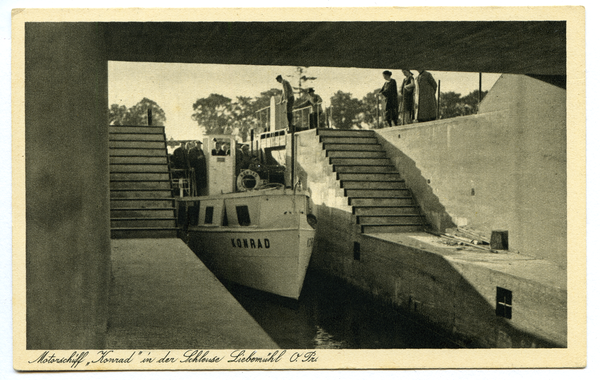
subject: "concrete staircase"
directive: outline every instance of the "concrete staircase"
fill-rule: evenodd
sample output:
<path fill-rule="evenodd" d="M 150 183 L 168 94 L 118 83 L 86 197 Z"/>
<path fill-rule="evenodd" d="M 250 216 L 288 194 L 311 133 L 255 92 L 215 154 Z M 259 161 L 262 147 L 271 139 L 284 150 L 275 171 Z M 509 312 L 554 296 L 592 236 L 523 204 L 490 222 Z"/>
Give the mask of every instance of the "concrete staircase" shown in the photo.
<path fill-rule="evenodd" d="M 112 239 L 133 238 L 177 238 L 177 231 L 174 202 L 172 196 L 170 175 L 168 164 L 164 127 L 154 126 L 124 126 L 110 125 L 109 130 L 110 164 L 111 237 Z"/>
<path fill-rule="evenodd" d="M 374 131 L 364 130 L 349 130 L 319 129 L 317 133 L 336 174 L 355 216 L 355 221 L 360 227 L 362 233 L 386 233 L 423 231 L 427 225 L 426 219 L 414 199 L 411 190 L 407 187 L 396 169 L 387 156 L 385 151 L 378 142 Z"/>

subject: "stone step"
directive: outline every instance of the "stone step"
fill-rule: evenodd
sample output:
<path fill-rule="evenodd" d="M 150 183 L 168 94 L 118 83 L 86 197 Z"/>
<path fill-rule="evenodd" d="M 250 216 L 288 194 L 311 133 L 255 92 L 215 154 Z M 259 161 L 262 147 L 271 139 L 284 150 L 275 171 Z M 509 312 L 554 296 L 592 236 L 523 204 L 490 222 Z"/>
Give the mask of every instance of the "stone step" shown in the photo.
<path fill-rule="evenodd" d="M 109 163 L 114 164 L 130 163 L 137 164 L 143 163 L 148 164 L 168 164 L 167 158 L 164 154 L 161 156 L 143 156 L 137 155 L 109 156 Z"/>
<path fill-rule="evenodd" d="M 402 180 L 399 174 L 394 172 L 384 173 L 346 173 L 338 172 L 337 175 L 337 179 L 341 181 L 346 181 L 346 180 L 350 181 L 354 180 L 361 181 L 375 181 L 398 180 Z"/>
<path fill-rule="evenodd" d="M 149 238 L 178 238 L 178 228 L 158 228 L 111 228 L 111 239 L 124 239 L 128 238 L 132 239 Z"/>
<path fill-rule="evenodd" d="M 163 140 L 153 141 L 148 141 L 126 140 L 109 140 L 109 147 L 112 148 L 153 148 L 158 149 L 163 148 L 163 154 L 165 154 L 165 142 L 163 138 Z"/>
<path fill-rule="evenodd" d="M 372 166 L 366 165 L 368 166 L 359 165 L 361 166 L 355 165 L 334 165 L 333 168 L 334 171 L 340 173 L 397 173 L 396 167 L 392 165 L 378 166 Z"/>
<path fill-rule="evenodd" d="M 357 216 L 357 223 L 363 225 L 386 224 L 423 224 L 423 219 L 422 215 L 418 214 L 398 214 L 394 215 L 377 215 Z"/>
<path fill-rule="evenodd" d="M 113 196 L 111 196 L 110 203 L 110 208 L 152 208 L 156 207 L 163 208 L 173 207 L 173 198 L 170 198 L 170 193 L 168 197 L 148 197 L 128 198 Z"/>
<path fill-rule="evenodd" d="M 361 232 L 366 234 L 371 233 L 392 233 L 415 232 L 420 232 L 425 230 L 425 226 L 416 224 L 414 225 L 410 224 L 406 225 L 398 225 L 392 224 L 394 225 L 361 225 Z"/>
<path fill-rule="evenodd" d="M 136 189 L 111 189 L 110 192 L 111 198 L 130 198 L 128 199 L 137 198 L 171 198 L 171 190 L 169 189 L 162 190 L 150 189 L 142 189 L 138 188 Z"/>
<path fill-rule="evenodd" d="M 371 130 L 350 130 L 328 129 L 318 129 L 316 133 L 320 136 L 324 136 L 347 137 L 352 137 L 356 136 L 363 137 L 370 137 L 375 135 L 375 132 Z"/>
<path fill-rule="evenodd" d="M 369 189 L 365 190 L 355 189 L 344 189 L 346 197 L 355 197 L 364 198 L 366 197 L 383 198 L 399 196 L 411 196 L 411 193 L 409 189 Z"/>
<path fill-rule="evenodd" d="M 127 207 L 125 208 L 111 208 L 110 213 L 111 218 L 132 218 L 136 217 L 153 218 L 161 218 L 174 217 L 175 207 L 153 208 L 141 208 Z"/>
<path fill-rule="evenodd" d="M 341 187 L 345 189 L 380 189 L 378 190 L 387 189 L 406 189 L 405 181 L 401 180 L 392 181 L 394 180 L 380 181 L 349 181 L 345 180 L 341 182 Z"/>
<path fill-rule="evenodd" d="M 164 141 L 164 135 L 161 131 L 153 133 L 136 133 L 114 132 L 109 132 L 109 140 L 135 140 L 139 141 L 148 140 L 159 140 Z"/>
<path fill-rule="evenodd" d="M 330 163 L 334 165 L 350 165 L 365 166 L 367 165 L 372 166 L 391 165 L 390 159 L 386 158 L 330 158 Z"/>
<path fill-rule="evenodd" d="M 412 206 L 416 205 L 412 196 L 407 196 L 403 197 L 380 198 L 370 197 L 356 197 L 349 199 L 349 205 L 357 207 L 383 207 L 406 206 Z"/>
<path fill-rule="evenodd" d="M 144 189 L 171 190 L 171 185 L 170 180 L 155 181 L 135 180 L 110 180 L 110 188 L 115 190 L 122 189 Z"/>
<path fill-rule="evenodd" d="M 413 205 L 409 205 L 407 206 L 396 206 L 374 207 L 367 206 L 353 207 L 353 213 L 358 216 L 367 216 L 388 215 L 411 214 L 420 214 L 419 206 Z"/>
<path fill-rule="evenodd" d="M 327 143 L 323 144 L 323 148 L 328 151 L 344 150 L 345 151 L 384 151 L 380 144 L 341 144 Z"/>
<path fill-rule="evenodd" d="M 110 164 L 110 173 L 137 172 L 155 172 L 153 173 L 163 172 L 168 173 L 168 166 L 165 164 L 158 164 L 154 165 L 150 164 Z"/>
<path fill-rule="evenodd" d="M 156 227 L 176 227 L 176 221 L 174 216 L 164 218 L 111 218 L 111 228 L 116 227 Z"/>
<path fill-rule="evenodd" d="M 327 151 L 327 157 L 334 158 L 386 158 L 386 151 L 383 150 L 379 151 L 359 151 L 355 150 L 351 151 L 337 150 L 332 151 Z"/>
<path fill-rule="evenodd" d="M 109 133 L 143 133 L 141 134 L 150 133 L 164 133 L 164 126 L 131 126 L 113 125 L 109 125 Z"/>
<path fill-rule="evenodd" d="M 122 172 L 124 173 L 114 172 L 110 173 L 110 180 L 144 180 L 148 181 L 169 180 L 169 173 L 163 171 L 158 173 L 148 172 L 137 172 L 133 173 L 129 172 Z"/>
<path fill-rule="evenodd" d="M 320 136 L 320 142 L 327 144 L 331 143 L 338 144 L 377 144 L 377 137 L 368 137 L 354 136 L 350 137 L 336 136 Z"/>
<path fill-rule="evenodd" d="M 148 156 L 165 157 L 166 153 L 166 149 L 164 147 L 156 148 L 134 148 L 114 147 L 110 147 L 109 152 L 110 156 L 134 156 L 141 155 Z"/>

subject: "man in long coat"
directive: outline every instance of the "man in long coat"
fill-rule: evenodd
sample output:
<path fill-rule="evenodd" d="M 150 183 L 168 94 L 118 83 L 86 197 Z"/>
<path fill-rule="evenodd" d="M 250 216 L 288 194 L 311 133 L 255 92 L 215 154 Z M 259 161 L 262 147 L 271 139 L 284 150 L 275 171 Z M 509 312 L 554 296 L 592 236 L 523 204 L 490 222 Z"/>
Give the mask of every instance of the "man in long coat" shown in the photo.
<path fill-rule="evenodd" d="M 385 104 L 384 108 L 385 112 L 385 119 L 389 126 L 398 125 L 398 110 L 399 106 L 398 101 L 398 94 L 397 85 L 395 80 L 391 78 L 392 74 L 391 72 L 387 70 L 383 72 L 383 76 L 386 81 L 381 90 L 380 89 L 380 94 L 384 96 L 385 100 Z"/>
<path fill-rule="evenodd" d="M 416 118 L 419 122 L 423 122 L 437 119 L 437 104 L 435 96 L 437 88 L 437 83 L 431 74 L 424 70 L 420 69 L 418 77 L 416 79 L 417 89 L 415 95 Z"/>

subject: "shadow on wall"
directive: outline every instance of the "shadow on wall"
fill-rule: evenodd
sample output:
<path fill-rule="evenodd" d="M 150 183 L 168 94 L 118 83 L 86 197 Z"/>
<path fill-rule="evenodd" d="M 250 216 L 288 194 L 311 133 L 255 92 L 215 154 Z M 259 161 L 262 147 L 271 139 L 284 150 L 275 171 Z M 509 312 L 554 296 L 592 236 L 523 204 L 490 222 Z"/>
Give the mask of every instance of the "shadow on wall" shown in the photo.
<path fill-rule="evenodd" d="M 410 158 L 399 149 L 381 137 L 377 135 L 379 143 L 385 148 L 388 156 L 399 172 L 402 179 L 404 179 L 408 188 L 410 188 L 417 203 L 427 218 L 427 220 L 434 231 L 443 233 L 447 228 L 455 228 L 456 226 L 451 217 L 446 211 L 446 209 L 434 192 L 426 178 L 422 176 L 421 171 L 417 166 L 415 161 Z"/>

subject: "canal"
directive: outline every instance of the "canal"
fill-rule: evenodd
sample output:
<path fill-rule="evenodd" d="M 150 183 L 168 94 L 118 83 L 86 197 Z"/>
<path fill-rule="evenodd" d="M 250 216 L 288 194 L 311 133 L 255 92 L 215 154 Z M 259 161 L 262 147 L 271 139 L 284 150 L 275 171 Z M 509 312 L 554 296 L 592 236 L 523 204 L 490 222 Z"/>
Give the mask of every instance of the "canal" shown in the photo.
<path fill-rule="evenodd" d="M 302 293 L 299 301 L 287 299 L 228 282 L 223 283 L 231 293 L 281 348 L 288 349 L 378 349 L 421 348 L 455 348 L 459 347 L 438 335 L 430 329 L 411 320 L 397 310 L 376 301 L 371 297 L 340 281 L 313 271 L 308 271 Z"/>

